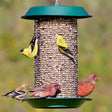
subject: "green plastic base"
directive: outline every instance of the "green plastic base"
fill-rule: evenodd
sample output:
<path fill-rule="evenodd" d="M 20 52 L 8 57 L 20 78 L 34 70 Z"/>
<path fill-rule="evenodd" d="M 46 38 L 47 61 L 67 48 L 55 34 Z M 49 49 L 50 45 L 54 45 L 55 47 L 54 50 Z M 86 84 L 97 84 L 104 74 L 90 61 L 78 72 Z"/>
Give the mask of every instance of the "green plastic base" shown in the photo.
<path fill-rule="evenodd" d="M 72 98 L 37 98 L 23 99 L 23 101 L 27 101 L 32 107 L 37 108 L 76 108 L 80 106 L 86 101 L 89 101 L 93 99 L 89 98 L 85 98 L 76 97 Z"/>

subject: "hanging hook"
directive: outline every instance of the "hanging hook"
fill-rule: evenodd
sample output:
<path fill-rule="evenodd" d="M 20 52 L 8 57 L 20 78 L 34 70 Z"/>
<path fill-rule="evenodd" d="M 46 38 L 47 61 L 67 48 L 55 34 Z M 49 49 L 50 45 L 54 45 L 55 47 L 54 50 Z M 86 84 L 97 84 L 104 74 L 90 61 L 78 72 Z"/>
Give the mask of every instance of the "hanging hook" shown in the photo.
<path fill-rule="evenodd" d="M 58 0 L 56 0 L 55 5 L 56 6 L 58 6 Z"/>

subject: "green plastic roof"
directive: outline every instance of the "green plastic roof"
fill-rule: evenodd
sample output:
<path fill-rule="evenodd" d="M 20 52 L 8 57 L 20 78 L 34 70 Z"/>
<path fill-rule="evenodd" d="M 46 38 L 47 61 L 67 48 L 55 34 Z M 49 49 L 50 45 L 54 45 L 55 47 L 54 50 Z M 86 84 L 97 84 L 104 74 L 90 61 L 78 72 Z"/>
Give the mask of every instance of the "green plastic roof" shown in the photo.
<path fill-rule="evenodd" d="M 31 7 L 28 11 L 24 16 L 21 17 L 24 19 L 30 19 L 34 20 L 39 17 L 42 16 L 47 16 L 45 17 L 51 16 L 56 17 L 54 16 L 58 17 L 56 16 L 61 17 L 74 17 L 78 19 L 81 18 L 88 18 L 93 16 L 89 15 L 88 14 L 83 7 L 77 6 L 37 6 L 35 7 Z"/>

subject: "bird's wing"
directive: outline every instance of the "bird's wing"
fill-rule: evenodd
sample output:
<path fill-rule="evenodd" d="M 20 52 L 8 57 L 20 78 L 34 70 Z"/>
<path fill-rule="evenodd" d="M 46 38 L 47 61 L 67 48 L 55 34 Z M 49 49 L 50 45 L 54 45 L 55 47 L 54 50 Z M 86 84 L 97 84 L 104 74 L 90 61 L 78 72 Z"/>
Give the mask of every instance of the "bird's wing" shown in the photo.
<path fill-rule="evenodd" d="M 50 86 L 52 85 L 45 84 L 47 85 L 43 85 L 42 88 L 44 91 L 50 91 L 52 87 Z"/>
<path fill-rule="evenodd" d="M 33 44 L 34 45 L 36 38 L 37 37 L 33 37 L 29 44 Z"/>
<path fill-rule="evenodd" d="M 32 38 L 32 39 L 29 44 L 30 46 L 31 44 L 31 54 L 33 51 L 34 47 L 36 38 Z"/>
<path fill-rule="evenodd" d="M 29 91 L 32 92 L 39 91 L 43 91 L 43 89 L 39 87 L 37 87 Z"/>
<path fill-rule="evenodd" d="M 72 60 L 75 65 L 74 55 L 73 57 L 73 55 L 69 49 L 58 45 L 58 49 L 67 56 Z"/>
<path fill-rule="evenodd" d="M 85 79 L 81 79 L 79 80 L 78 81 L 78 85 L 80 86 L 84 86 L 85 84 Z"/>
<path fill-rule="evenodd" d="M 16 97 L 14 96 L 20 95 L 14 90 L 12 91 L 7 93 L 1 96 L 7 96 L 7 98 L 12 97 Z"/>
<path fill-rule="evenodd" d="M 83 86 L 87 87 L 91 85 L 91 82 L 89 80 L 85 79 L 80 79 L 78 82 L 78 86 L 82 87 L 80 86 L 84 87 Z"/>
<path fill-rule="evenodd" d="M 69 54 L 73 55 L 69 49 L 61 46 L 59 45 L 58 44 L 59 48 L 60 48 L 68 54 Z"/>
<path fill-rule="evenodd" d="M 21 90 L 20 91 L 16 91 L 17 94 L 19 94 L 15 96 L 15 99 L 19 99 L 19 100 L 24 97 L 27 93 L 27 91 L 23 90 L 25 91 Z"/>
<path fill-rule="evenodd" d="M 35 40 L 35 44 L 33 46 L 32 44 L 33 51 L 30 53 L 34 54 L 37 54 L 38 50 L 38 47 L 37 40 Z"/>
<path fill-rule="evenodd" d="M 49 91 L 48 88 L 35 88 L 31 90 L 30 91 L 30 92 L 41 91 L 47 91 L 45 92 Z"/>
<path fill-rule="evenodd" d="M 18 90 L 20 91 L 16 91 L 16 92 L 18 95 L 23 94 L 27 93 L 25 92 L 27 91 Z"/>
<path fill-rule="evenodd" d="M 30 91 L 30 92 L 39 91 L 47 91 L 45 92 L 49 91 L 51 86 L 46 84 L 46 85 L 41 86 L 43 87 L 37 87 L 31 90 Z"/>
<path fill-rule="evenodd" d="M 32 53 L 34 49 L 34 45 L 31 44 L 31 53 Z"/>

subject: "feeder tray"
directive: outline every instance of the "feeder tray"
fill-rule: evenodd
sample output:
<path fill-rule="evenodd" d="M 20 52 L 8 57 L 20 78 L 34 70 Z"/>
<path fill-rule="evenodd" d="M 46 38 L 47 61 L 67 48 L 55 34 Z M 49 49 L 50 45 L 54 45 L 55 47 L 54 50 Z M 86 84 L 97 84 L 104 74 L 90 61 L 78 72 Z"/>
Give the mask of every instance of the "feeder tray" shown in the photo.
<path fill-rule="evenodd" d="M 24 19 L 30 19 L 34 20 L 41 16 L 48 16 L 46 17 L 51 16 L 53 17 L 54 15 L 55 17 L 58 16 L 69 17 L 67 16 L 71 17 L 75 17 L 76 19 L 83 18 L 88 18 L 93 16 L 89 15 L 88 14 L 84 9 L 83 7 L 77 6 L 37 6 L 35 7 L 31 7 L 28 11 L 24 16 L 21 17 Z"/>
<path fill-rule="evenodd" d="M 45 98 L 47 99 L 43 98 L 37 98 L 23 99 L 23 101 L 27 101 L 32 107 L 37 108 L 76 108 L 82 105 L 85 101 L 89 101 L 93 99 L 89 98 L 83 98 L 77 97 L 69 98 L 65 97 L 67 98 Z"/>

